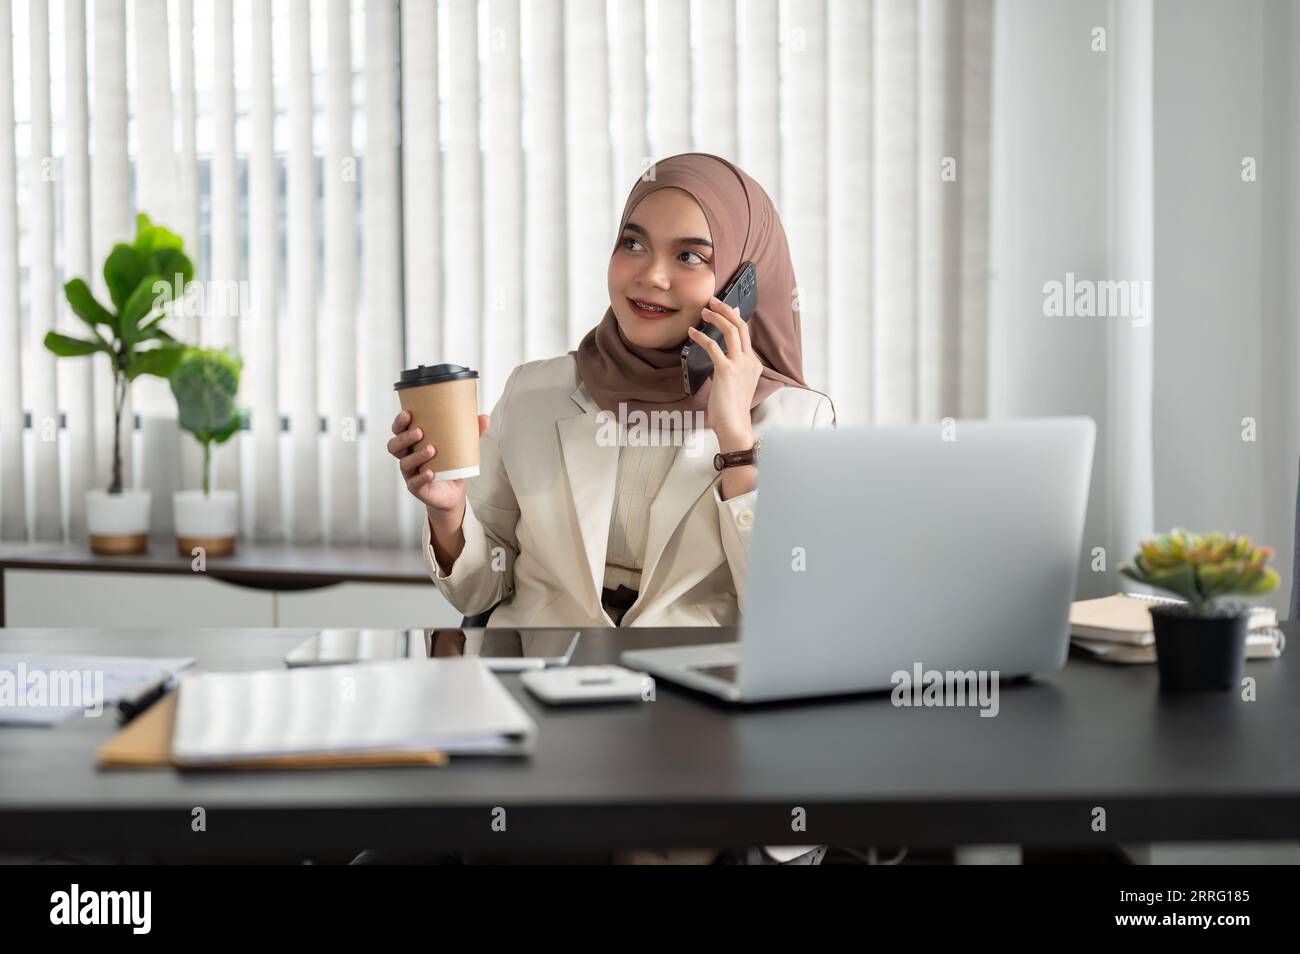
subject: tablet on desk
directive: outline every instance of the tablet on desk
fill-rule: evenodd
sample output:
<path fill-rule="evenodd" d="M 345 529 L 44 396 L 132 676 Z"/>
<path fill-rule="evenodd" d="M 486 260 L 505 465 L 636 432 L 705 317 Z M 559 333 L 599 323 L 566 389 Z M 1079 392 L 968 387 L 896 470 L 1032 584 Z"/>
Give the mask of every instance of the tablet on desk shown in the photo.
<path fill-rule="evenodd" d="M 289 667 L 331 665 L 404 658 L 430 658 L 456 656 L 481 657 L 492 671 L 505 672 L 567 666 L 577 645 L 580 632 L 572 629 L 528 630 L 531 652 L 525 654 L 520 631 L 511 629 L 325 629 L 294 648 L 284 658 Z"/>

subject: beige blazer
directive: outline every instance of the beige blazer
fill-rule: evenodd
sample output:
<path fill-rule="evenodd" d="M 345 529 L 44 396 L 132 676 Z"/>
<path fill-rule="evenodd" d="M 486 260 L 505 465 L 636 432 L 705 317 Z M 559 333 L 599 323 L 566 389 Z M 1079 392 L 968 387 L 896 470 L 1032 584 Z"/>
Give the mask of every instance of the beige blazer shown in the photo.
<path fill-rule="evenodd" d="M 431 578 L 453 607 L 465 615 L 478 614 L 504 599 L 491 616 L 492 627 L 614 627 L 600 600 L 619 456 L 615 432 L 580 381 L 574 356 L 569 354 L 519 365 L 510 375 L 481 442 L 481 473 L 468 481 L 464 522 L 465 548 L 446 574 L 434 558 L 427 519 L 423 523 L 422 549 Z M 746 573 L 758 489 L 725 501 L 719 494 L 721 476 L 712 463 L 719 446 L 712 429 L 697 429 L 678 453 L 652 506 L 639 596 L 620 621 L 622 626 L 712 626 L 738 623 L 744 603 Z M 833 427 L 834 409 L 830 398 L 818 391 L 786 386 L 773 393 L 752 412 L 756 437 L 773 428 Z"/>

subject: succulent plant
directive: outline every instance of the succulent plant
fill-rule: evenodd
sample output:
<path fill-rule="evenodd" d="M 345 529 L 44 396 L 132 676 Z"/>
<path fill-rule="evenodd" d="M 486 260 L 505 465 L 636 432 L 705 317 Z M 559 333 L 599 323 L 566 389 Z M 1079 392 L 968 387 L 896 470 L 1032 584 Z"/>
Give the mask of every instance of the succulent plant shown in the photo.
<path fill-rule="evenodd" d="M 1279 581 L 1278 571 L 1267 565 L 1274 552 L 1270 546 L 1253 546 L 1249 537 L 1217 532 L 1199 534 L 1176 528 L 1169 533 L 1141 541 L 1133 565 L 1125 564 L 1118 568 L 1120 573 L 1139 582 L 1172 592 L 1188 601 L 1194 613 L 1205 612 L 1214 601 L 1230 594 L 1253 595 L 1271 590 Z"/>

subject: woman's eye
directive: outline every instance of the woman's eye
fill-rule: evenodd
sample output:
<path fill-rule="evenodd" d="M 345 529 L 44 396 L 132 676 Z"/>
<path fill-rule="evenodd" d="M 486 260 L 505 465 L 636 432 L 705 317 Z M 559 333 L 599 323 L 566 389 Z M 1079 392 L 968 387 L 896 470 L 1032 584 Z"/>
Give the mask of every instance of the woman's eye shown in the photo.
<path fill-rule="evenodd" d="M 639 245 L 639 242 L 635 238 L 628 236 L 624 236 L 622 240 L 624 249 L 633 250 L 628 243 L 632 245 Z"/>
<path fill-rule="evenodd" d="M 708 264 L 699 254 L 692 251 L 686 251 L 681 253 L 683 256 L 692 256 L 695 261 L 687 261 L 686 264 Z"/>

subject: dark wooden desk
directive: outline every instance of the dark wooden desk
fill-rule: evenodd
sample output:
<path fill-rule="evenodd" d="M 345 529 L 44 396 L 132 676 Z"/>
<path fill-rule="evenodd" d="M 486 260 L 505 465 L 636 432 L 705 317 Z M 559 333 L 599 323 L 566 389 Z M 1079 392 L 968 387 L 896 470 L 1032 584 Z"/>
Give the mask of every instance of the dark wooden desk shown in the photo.
<path fill-rule="evenodd" d="M 631 847 L 821 843 L 931 846 L 993 843 L 1074 846 L 1160 841 L 1300 839 L 1300 659 L 1294 648 L 1279 660 L 1247 663 L 1258 684 L 1258 702 L 1242 702 L 1237 692 L 1162 697 L 1152 666 L 1117 667 L 1075 658 L 1058 674 L 1001 690 L 999 716 L 981 719 L 975 709 L 895 708 L 886 692 L 740 709 L 661 683 L 655 702 L 552 710 L 535 701 L 512 675 L 502 679 L 539 723 L 538 751 L 531 758 L 461 758 L 442 768 L 188 774 L 168 770 L 100 771 L 94 767 L 95 748 L 116 730 L 111 719 L 76 719 L 55 729 L 0 728 L 0 854 L 57 852 L 174 857 L 291 857 L 417 846 L 475 851 L 579 851 Z M 305 630 L 82 630 L 0 630 L 0 652 L 194 655 L 204 669 L 275 668 Z M 736 637 L 735 628 L 637 629 L 584 631 L 575 662 L 615 661 L 623 648 L 719 641 Z M 791 810 L 807 810 L 807 833 L 791 834 Z M 206 809 L 207 832 L 191 832 L 191 811 Z M 506 808 L 507 832 L 493 832 L 491 812 Z M 1091 830 L 1096 806 L 1108 812 L 1105 832 Z M 1287 624 L 1293 643 L 1300 627 Z"/>
<path fill-rule="evenodd" d="M 206 575 L 217 580 L 255 588 L 286 591 L 316 588 L 344 582 L 392 583 L 429 585 L 429 578 L 418 547 L 384 547 L 272 544 L 249 543 L 241 540 L 232 556 L 207 558 Z M 0 627 L 5 626 L 4 589 L 5 569 L 193 575 L 191 560 L 177 553 L 174 537 L 151 539 L 147 553 L 121 556 L 99 556 L 82 543 L 0 543 Z"/>

